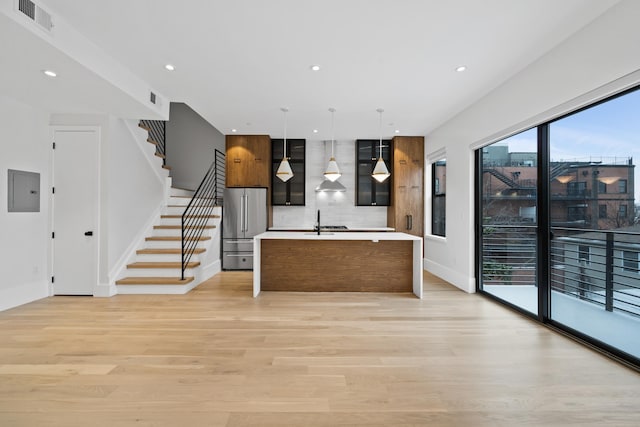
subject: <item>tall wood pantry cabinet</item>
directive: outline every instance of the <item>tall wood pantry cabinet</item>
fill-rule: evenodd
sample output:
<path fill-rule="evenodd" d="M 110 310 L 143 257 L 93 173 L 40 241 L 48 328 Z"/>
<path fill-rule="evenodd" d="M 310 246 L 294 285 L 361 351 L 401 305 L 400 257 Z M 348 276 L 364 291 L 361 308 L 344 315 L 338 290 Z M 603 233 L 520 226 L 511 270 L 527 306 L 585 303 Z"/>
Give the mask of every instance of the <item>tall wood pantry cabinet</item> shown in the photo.
<path fill-rule="evenodd" d="M 397 232 L 403 232 L 424 238 L 424 137 L 395 136 L 393 140 L 392 163 L 393 178 L 391 191 L 391 202 L 388 208 L 387 217 L 388 226 L 395 228 Z"/>
<path fill-rule="evenodd" d="M 267 135 L 226 135 L 226 187 L 270 187 L 271 155 L 271 138 Z"/>

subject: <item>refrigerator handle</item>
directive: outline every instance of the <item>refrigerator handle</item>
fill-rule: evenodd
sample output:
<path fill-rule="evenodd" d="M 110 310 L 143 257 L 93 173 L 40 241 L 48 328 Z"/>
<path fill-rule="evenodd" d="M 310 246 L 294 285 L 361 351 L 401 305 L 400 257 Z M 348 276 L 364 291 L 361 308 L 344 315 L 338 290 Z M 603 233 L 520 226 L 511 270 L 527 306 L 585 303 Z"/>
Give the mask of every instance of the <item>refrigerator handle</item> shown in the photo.
<path fill-rule="evenodd" d="M 246 231 L 244 229 L 244 223 L 245 209 L 244 211 L 245 205 L 244 200 L 245 194 L 241 195 L 240 206 L 240 231 L 242 232 Z"/>
<path fill-rule="evenodd" d="M 244 231 L 247 232 L 249 231 L 249 220 L 248 222 L 249 214 L 248 197 L 249 196 L 245 194 L 245 208 L 244 227 Z"/>

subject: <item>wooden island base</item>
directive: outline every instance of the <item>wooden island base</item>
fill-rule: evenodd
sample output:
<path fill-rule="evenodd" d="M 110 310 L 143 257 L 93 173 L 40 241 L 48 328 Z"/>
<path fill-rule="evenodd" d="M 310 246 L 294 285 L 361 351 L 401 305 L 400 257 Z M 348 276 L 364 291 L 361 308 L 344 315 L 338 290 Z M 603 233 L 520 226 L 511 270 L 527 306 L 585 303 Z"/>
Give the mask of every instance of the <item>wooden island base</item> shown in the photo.
<path fill-rule="evenodd" d="M 413 292 L 413 242 L 409 240 L 382 240 L 375 242 L 368 240 L 274 240 L 266 239 L 261 241 L 260 259 L 261 265 L 261 289 L 265 291 L 369 292 Z"/>

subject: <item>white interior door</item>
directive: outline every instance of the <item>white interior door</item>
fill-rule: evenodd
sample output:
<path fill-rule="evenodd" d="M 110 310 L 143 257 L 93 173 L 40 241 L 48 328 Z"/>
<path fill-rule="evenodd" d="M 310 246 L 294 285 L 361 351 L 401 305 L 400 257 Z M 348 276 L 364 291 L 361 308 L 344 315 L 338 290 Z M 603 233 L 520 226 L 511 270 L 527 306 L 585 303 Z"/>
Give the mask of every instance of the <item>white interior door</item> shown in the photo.
<path fill-rule="evenodd" d="M 97 284 L 98 246 L 97 226 L 98 220 L 99 135 L 97 130 L 63 130 L 55 129 L 54 134 L 55 147 L 54 152 L 54 173 L 53 180 L 55 191 L 53 197 L 53 294 L 58 295 L 92 295 Z"/>

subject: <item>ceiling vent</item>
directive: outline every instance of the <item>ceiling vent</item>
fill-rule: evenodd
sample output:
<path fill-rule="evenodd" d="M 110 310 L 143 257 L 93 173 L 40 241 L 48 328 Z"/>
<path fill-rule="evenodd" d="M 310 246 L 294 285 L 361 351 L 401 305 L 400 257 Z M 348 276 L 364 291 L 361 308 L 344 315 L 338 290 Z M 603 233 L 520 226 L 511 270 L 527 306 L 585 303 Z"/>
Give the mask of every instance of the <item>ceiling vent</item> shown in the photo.
<path fill-rule="evenodd" d="M 51 32 L 53 25 L 51 14 L 44 10 L 33 2 L 29 0 L 18 0 L 18 11 L 20 12 L 36 23 L 40 27 L 48 32 Z"/>

